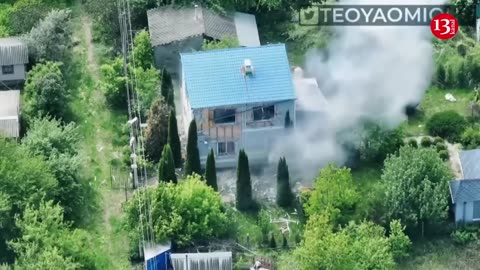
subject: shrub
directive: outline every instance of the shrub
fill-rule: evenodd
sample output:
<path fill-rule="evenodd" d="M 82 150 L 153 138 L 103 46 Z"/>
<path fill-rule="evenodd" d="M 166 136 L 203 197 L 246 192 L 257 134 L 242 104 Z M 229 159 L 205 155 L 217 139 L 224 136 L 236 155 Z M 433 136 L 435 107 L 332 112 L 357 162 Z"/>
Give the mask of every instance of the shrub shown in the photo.
<path fill-rule="evenodd" d="M 416 139 L 414 138 L 410 138 L 412 139 L 409 139 L 407 144 L 410 146 L 414 147 L 415 148 L 419 147 L 418 146 L 418 143 Z"/>
<path fill-rule="evenodd" d="M 440 152 L 439 150 L 439 155 L 441 159 L 445 161 L 448 160 L 449 156 L 449 154 L 447 150 L 441 150 Z"/>
<path fill-rule="evenodd" d="M 480 129 L 471 127 L 468 127 L 463 133 L 461 137 L 461 142 L 466 149 L 475 149 L 479 147 L 480 145 Z"/>
<path fill-rule="evenodd" d="M 456 112 L 451 110 L 437 113 L 432 116 L 427 122 L 426 127 L 430 135 L 437 136 L 447 139 L 451 141 L 457 141 L 465 129 L 467 124 L 465 118 Z"/>
<path fill-rule="evenodd" d="M 478 233 L 476 230 L 466 229 L 460 229 L 452 232 L 450 236 L 451 237 L 453 242 L 458 245 L 464 245 L 469 243 L 478 239 Z"/>
<path fill-rule="evenodd" d="M 421 146 L 424 147 L 430 147 L 432 145 L 432 141 L 430 137 L 423 137 L 421 140 Z"/>
<path fill-rule="evenodd" d="M 443 143 L 444 143 L 444 139 L 443 139 L 440 137 L 435 137 L 433 141 L 434 144 Z"/>
<path fill-rule="evenodd" d="M 437 151 L 442 151 L 446 150 L 444 151 L 448 150 L 447 145 L 444 143 L 437 143 L 436 146 Z"/>

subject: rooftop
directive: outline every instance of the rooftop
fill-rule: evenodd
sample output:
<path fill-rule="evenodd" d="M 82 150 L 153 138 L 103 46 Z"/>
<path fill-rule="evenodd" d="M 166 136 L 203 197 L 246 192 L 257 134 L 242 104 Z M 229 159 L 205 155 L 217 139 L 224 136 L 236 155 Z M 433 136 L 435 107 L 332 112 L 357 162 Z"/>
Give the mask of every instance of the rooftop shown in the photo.
<path fill-rule="evenodd" d="M 459 153 L 461 166 L 462 171 L 464 180 L 465 179 L 480 179 L 480 149 L 477 149 L 473 150 L 468 150 L 462 151 Z"/>
<path fill-rule="evenodd" d="M 0 66 L 5 65 L 11 65 L 24 64 L 28 63 L 28 49 L 26 44 L 18 38 L 9 37 L 11 38 L 0 38 Z"/>
<path fill-rule="evenodd" d="M 284 44 L 224 49 L 180 54 L 186 89 L 190 104 L 193 109 L 244 104 L 274 102 L 292 100 L 296 98 L 290 69 L 285 46 Z M 244 77 L 240 69 L 246 59 L 250 59 L 254 70 L 253 76 Z"/>
<path fill-rule="evenodd" d="M 194 36 L 205 35 L 215 39 L 220 39 L 226 36 L 232 36 L 237 37 L 241 46 L 259 46 L 260 44 L 256 22 L 254 15 L 237 12 L 221 15 L 207 9 L 201 8 L 185 8 L 163 7 L 154 9 L 147 11 L 149 29 L 152 45 L 156 46 L 168 44 L 172 42 L 183 40 Z"/>
<path fill-rule="evenodd" d="M 480 179 L 466 179 L 462 180 L 455 180 L 450 182 L 450 191 L 453 204 L 454 203 L 469 202 L 473 201 L 480 200 Z"/>

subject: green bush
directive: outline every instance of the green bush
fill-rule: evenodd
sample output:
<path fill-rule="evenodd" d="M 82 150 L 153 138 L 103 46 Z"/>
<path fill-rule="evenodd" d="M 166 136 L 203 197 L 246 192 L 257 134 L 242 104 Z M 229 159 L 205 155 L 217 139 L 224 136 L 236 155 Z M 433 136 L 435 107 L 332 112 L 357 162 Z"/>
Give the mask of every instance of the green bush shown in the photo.
<path fill-rule="evenodd" d="M 448 150 L 447 145 L 444 143 L 437 143 L 436 146 L 437 151 L 440 151 L 438 152 L 445 150 L 445 151 Z"/>
<path fill-rule="evenodd" d="M 414 138 L 410 138 L 412 139 L 409 139 L 407 143 L 408 145 L 413 147 L 416 148 L 418 147 L 418 143 L 416 139 Z"/>
<path fill-rule="evenodd" d="M 461 137 L 461 142 L 463 145 L 465 149 L 475 149 L 479 147 L 480 145 L 480 128 L 468 127 L 463 133 Z"/>
<path fill-rule="evenodd" d="M 441 159 L 445 161 L 448 160 L 449 156 L 449 154 L 447 150 L 441 150 L 440 152 L 439 150 L 439 155 Z"/>
<path fill-rule="evenodd" d="M 464 131 L 466 127 L 467 123 L 464 117 L 454 111 L 450 110 L 448 111 L 440 112 L 433 115 L 426 123 L 426 127 L 430 135 L 439 136 L 448 140 L 452 141 L 456 141 L 461 138 L 459 137 Z"/>
<path fill-rule="evenodd" d="M 444 143 L 444 139 L 443 139 L 440 137 L 435 137 L 433 141 L 434 144 Z"/>
<path fill-rule="evenodd" d="M 424 147 L 430 147 L 432 145 L 432 141 L 430 137 L 423 137 L 421 140 L 421 146 Z"/>
<path fill-rule="evenodd" d="M 478 230 L 473 230 L 464 228 L 452 232 L 450 236 L 451 237 L 453 242 L 458 245 L 464 245 L 476 240 L 478 240 Z"/>

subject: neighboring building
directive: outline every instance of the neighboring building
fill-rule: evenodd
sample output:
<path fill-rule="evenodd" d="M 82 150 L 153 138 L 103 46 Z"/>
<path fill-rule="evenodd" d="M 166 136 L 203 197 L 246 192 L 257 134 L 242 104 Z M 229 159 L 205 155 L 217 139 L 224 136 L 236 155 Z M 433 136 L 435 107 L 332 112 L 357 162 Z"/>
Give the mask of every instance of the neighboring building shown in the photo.
<path fill-rule="evenodd" d="M 259 46 L 260 44 L 255 15 L 236 12 L 225 15 L 220 15 L 201 7 L 189 8 L 162 7 L 147 11 L 149 30 L 150 35 L 155 57 L 155 64 L 157 68 L 166 68 L 176 78 L 179 73 L 179 54 L 185 52 L 199 51 L 203 44 L 204 38 L 210 40 L 218 40 L 226 36 L 237 37 L 240 46 Z"/>
<path fill-rule="evenodd" d="M 248 155 L 251 163 L 256 165 L 268 161 L 268 155 L 274 140 L 284 133 L 285 114 L 289 111 L 293 123 L 295 126 L 295 101 L 296 97 L 287 55 L 285 45 L 279 44 L 256 47 L 249 47 L 215 50 L 181 54 L 182 74 L 181 83 L 182 114 L 185 134 L 188 134 L 188 127 L 190 122 L 194 117 L 197 123 L 199 139 L 198 144 L 202 165 L 205 165 L 207 154 L 210 149 L 215 149 L 217 168 L 235 167 L 237 160 L 237 155 L 240 149 L 244 148 Z"/>
<path fill-rule="evenodd" d="M 9 138 L 18 138 L 20 133 L 19 113 L 20 113 L 19 107 L 20 101 L 20 90 L 10 90 L 8 91 L 0 91 L 0 135 Z"/>
<path fill-rule="evenodd" d="M 455 214 L 455 221 L 457 224 L 479 222 L 480 220 L 480 150 L 476 149 L 477 150 L 468 150 L 459 152 L 462 178 L 458 180 L 450 181 L 450 191 L 453 207 Z"/>
<path fill-rule="evenodd" d="M 207 253 L 193 253 L 175 254 L 171 254 L 171 258 L 173 269 L 178 270 L 232 270 L 233 268 L 232 252 L 211 252 Z"/>
<path fill-rule="evenodd" d="M 450 192 L 454 209 L 455 215 L 455 222 L 458 224 L 466 223 L 479 222 L 480 220 L 480 179 L 466 179 L 462 180 L 456 180 L 450 182 Z"/>
<path fill-rule="evenodd" d="M 144 248 L 145 270 L 171 270 L 172 263 L 170 258 L 171 254 L 171 244 L 169 243 L 165 245 L 148 246 Z"/>
<path fill-rule="evenodd" d="M 21 84 L 25 81 L 26 75 L 26 65 L 28 62 L 28 51 L 27 46 L 24 42 L 17 38 L 0 38 L 0 87 L 4 88 L 7 86 L 15 86 Z"/>

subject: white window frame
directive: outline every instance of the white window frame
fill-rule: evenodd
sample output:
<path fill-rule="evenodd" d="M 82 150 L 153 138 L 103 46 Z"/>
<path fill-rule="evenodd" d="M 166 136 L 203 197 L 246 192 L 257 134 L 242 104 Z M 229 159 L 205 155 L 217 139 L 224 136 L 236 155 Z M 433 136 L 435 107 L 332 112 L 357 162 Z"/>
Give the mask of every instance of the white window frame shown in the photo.
<path fill-rule="evenodd" d="M 478 207 L 480 208 L 480 200 L 476 200 L 478 201 L 473 201 L 472 204 L 472 220 L 475 221 L 480 221 L 480 216 L 476 217 L 474 216 L 475 212 L 475 203 L 478 203 Z"/>
<path fill-rule="evenodd" d="M 220 156 L 225 156 L 234 155 L 236 152 L 236 146 L 234 141 L 220 141 L 218 142 L 217 143 L 217 155 Z M 223 153 L 220 152 L 220 144 L 225 144 L 225 152 Z M 228 145 L 230 142 L 233 146 L 233 152 L 228 152 Z"/>
<path fill-rule="evenodd" d="M 269 104 L 271 105 L 254 106 L 252 109 L 252 119 L 254 122 L 271 121 L 275 118 L 277 108 L 276 107 L 274 104 Z M 263 119 L 255 120 L 255 110 L 258 109 L 265 108 L 267 107 L 273 107 L 273 115 L 272 117 L 267 119 Z"/>

